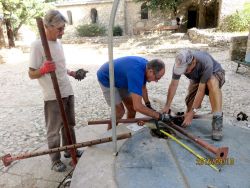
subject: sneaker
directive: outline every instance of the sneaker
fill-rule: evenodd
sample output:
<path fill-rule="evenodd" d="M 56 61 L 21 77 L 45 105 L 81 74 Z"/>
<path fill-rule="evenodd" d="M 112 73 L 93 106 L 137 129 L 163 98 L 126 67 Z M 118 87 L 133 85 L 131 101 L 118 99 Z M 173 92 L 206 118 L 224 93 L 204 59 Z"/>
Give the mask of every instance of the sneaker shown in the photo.
<path fill-rule="evenodd" d="M 223 116 L 213 116 L 212 125 L 212 139 L 218 141 L 222 140 L 223 134 L 222 135 L 223 120 Z"/>
<path fill-rule="evenodd" d="M 62 160 L 56 160 L 58 161 L 54 161 L 52 164 L 51 170 L 53 170 L 57 172 L 64 172 L 66 169 L 67 168 L 65 164 L 60 161 Z"/>
<path fill-rule="evenodd" d="M 80 158 L 84 151 L 82 150 L 76 150 L 76 155 L 79 159 Z M 69 151 L 65 151 L 64 154 L 65 159 L 66 158 L 70 158 L 71 156 L 70 152 Z"/>

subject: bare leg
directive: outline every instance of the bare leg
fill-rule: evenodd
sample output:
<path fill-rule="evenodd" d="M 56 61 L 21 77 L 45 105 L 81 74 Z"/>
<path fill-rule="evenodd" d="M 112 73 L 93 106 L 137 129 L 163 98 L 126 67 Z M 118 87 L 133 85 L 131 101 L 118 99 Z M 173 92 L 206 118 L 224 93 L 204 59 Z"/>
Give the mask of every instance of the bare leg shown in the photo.
<path fill-rule="evenodd" d="M 123 116 L 125 112 L 124 106 L 121 102 L 119 105 L 118 103 L 115 107 L 116 109 L 116 120 L 122 119 Z M 111 123 L 109 123 L 108 126 L 107 130 L 111 129 L 112 127 Z"/>
<path fill-rule="evenodd" d="M 126 107 L 128 111 L 127 114 L 127 118 L 135 118 L 136 112 L 133 107 L 133 102 L 131 96 L 128 97 L 123 100 L 124 104 Z"/>
<path fill-rule="evenodd" d="M 207 86 L 209 90 L 209 97 L 211 105 L 213 115 L 212 124 L 212 139 L 215 140 L 221 140 L 223 135 L 222 134 L 223 121 L 222 106 L 222 93 L 220 88 L 219 87 L 219 82 L 217 78 L 213 76 L 212 76 L 207 83 Z"/>
<path fill-rule="evenodd" d="M 209 92 L 209 97 L 212 110 L 213 114 L 215 112 L 222 112 L 222 93 L 220 88 L 219 87 L 219 82 L 213 75 L 212 78 L 208 80 L 207 85 Z"/>

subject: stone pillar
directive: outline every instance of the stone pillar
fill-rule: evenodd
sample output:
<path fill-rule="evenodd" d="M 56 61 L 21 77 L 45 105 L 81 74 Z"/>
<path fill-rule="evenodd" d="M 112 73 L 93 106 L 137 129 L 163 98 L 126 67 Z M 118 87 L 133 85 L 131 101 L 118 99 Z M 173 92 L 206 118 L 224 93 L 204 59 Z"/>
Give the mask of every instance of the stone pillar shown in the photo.
<path fill-rule="evenodd" d="M 247 48 L 246 52 L 245 61 L 250 62 L 250 26 L 249 28 L 249 33 L 248 37 Z"/>
<path fill-rule="evenodd" d="M 198 21 L 198 28 L 205 28 L 205 11 L 204 0 L 199 0 L 199 6 Z"/>
<path fill-rule="evenodd" d="M 233 61 L 237 60 L 240 61 L 244 61 L 246 52 L 247 44 L 247 38 L 249 37 L 245 36 L 239 36 L 235 37 L 232 37 L 231 41 L 230 52 L 231 60 Z"/>

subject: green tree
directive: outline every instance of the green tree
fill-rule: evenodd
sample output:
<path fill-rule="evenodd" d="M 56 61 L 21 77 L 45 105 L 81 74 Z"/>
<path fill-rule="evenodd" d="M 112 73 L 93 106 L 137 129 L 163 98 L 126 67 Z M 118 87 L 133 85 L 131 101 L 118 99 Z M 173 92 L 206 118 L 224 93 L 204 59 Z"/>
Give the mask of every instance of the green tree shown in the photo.
<path fill-rule="evenodd" d="M 178 6 L 184 1 L 182 0 L 136 0 L 134 1 L 139 2 L 146 3 L 149 9 L 153 10 L 151 11 L 155 11 L 159 10 L 163 13 L 164 13 L 169 10 L 173 11 L 173 12 L 176 16 Z"/>
<path fill-rule="evenodd" d="M 21 27 L 24 24 L 28 24 L 32 22 L 32 18 L 34 21 L 34 18 L 38 16 L 42 16 L 45 11 L 46 7 L 46 5 L 43 0 L 0 0 L 0 9 L 2 9 L 3 13 L 4 22 L 5 22 L 7 30 L 7 34 L 10 48 L 15 46 L 14 38 L 17 36 L 18 31 Z"/>

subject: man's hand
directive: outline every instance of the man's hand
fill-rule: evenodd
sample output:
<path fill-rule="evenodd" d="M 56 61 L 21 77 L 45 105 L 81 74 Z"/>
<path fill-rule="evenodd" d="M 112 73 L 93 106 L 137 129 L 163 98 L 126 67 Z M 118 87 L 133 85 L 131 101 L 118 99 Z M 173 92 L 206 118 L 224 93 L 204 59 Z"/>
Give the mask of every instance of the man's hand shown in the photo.
<path fill-rule="evenodd" d="M 49 73 L 55 71 L 56 67 L 54 62 L 52 61 L 45 61 L 42 67 L 40 67 L 39 71 L 41 75 L 43 75 L 47 73 Z"/>
<path fill-rule="evenodd" d="M 184 127 L 190 126 L 191 125 L 194 114 L 192 111 L 187 112 L 184 116 L 185 117 L 183 122 L 182 125 Z"/>
<path fill-rule="evenodd" d="M 167 122 L 170 120 L 170 115 L 165 113 L 161 113 L 158 120 L 160 121 Z"/>
<path fill-rule="evenodd" d="M 162 113 L 165 113 L 170 114 L 171 110 L 169 107 L 165 106 L 162 110 Z"/>
<path fill-rule="evenodd" d="M 75 79 L 78 79 L 76 80 L 80 81 L 85 78 L 87 73 L 89 72 L 83 69 L 80 69 L 75 72 L 75 77 L 74 75 Z"/>
<path fill-rule="evenodd" d="M 152 109 L 151 103 L 149 101 L 145 103 L 145 106 L 155 111 L 156 111 L 153 107 Z"/>

